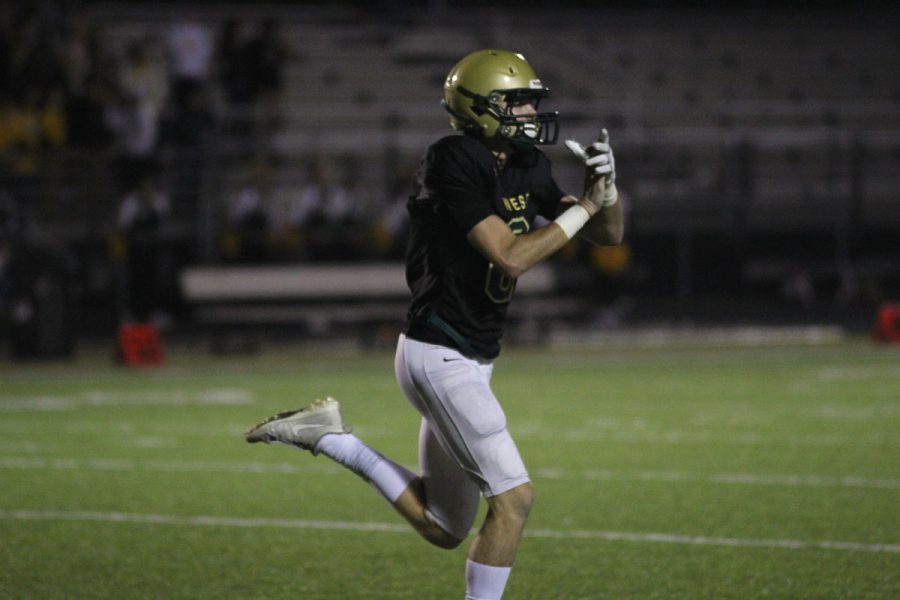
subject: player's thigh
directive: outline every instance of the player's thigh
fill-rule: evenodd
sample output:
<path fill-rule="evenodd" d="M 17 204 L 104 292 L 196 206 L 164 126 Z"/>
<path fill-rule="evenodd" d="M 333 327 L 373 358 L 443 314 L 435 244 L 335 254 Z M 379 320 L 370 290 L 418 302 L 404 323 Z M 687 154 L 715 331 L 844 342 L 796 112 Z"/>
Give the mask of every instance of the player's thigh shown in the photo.
<path fill-rule="evenodd" d="M 411 340 L 401 340 L 402 351 L 398 351 L 398 379 L 413 404 L 429 422 L 446 450 L 464 470 L 477 480 L 484 495 L 490 497 L 529 481 L 528 475 L 517 449 L 506 428 L 506 416 L 489 386 L 489 374 L 479 362 L 465 357 L 453 349 Z"/>

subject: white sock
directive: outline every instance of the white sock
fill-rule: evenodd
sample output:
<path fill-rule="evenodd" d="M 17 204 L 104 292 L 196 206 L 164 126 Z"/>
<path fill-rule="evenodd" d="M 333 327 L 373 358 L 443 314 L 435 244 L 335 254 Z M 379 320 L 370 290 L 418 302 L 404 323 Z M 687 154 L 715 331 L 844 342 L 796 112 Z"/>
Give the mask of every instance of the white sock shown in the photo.
<path fill-rule="evenodd" d="M 316 445 L 315 452 L 324 454 L 360 476 L 371 484 L 392 504 L 418 475 L 386 458 L 363 442 L 353 434 L 328 434 L 322 437 Z"/>
<path fill-rule="evenodd" d="M 502 596 L 511 571 L 511 567 L 501 567 L 485 565 L 467 559 L 466 566 L 466 600 L 500 600 Z"/>

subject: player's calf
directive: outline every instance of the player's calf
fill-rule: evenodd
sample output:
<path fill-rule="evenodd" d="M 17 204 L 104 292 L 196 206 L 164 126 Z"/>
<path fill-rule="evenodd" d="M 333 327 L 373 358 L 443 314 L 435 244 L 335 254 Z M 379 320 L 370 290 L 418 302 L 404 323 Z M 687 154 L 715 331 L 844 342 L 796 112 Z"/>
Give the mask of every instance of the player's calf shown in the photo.
<path fill-rule="evenodd" d="M 278 442 L 311 451 L 315 455 L 321 453 L 349 469 L 370 483 L 392 504 L 417 476 L 409 470 L 385 457 L 351 433 L 344 424 L 338 401 L 330 397 L 325 400 L 317 400 L 304 409 L 276 414 L 249 430 L 244 436 L 249 443 L 263 442 L 267 443 Z"/>

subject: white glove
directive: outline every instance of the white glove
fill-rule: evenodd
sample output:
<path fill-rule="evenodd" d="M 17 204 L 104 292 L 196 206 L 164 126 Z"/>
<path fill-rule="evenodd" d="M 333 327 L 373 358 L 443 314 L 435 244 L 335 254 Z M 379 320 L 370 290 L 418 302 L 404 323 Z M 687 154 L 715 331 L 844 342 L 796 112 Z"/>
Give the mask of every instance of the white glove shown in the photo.
<path fill-rule="evenodd" d="M 610 144 L 608 132 L 604 127 L 598 141 L 585 148 L 575 140 L 566 140 L 565 144 L 573 154 L 585 163 L 589 181 L 593 181 L 598 177 L 604 177 L 604 193 L 601 205 L 605 207 L 613 205 L 618 199 L 618 194 L 615 184 L 616 175 L 614 155 Z"/>

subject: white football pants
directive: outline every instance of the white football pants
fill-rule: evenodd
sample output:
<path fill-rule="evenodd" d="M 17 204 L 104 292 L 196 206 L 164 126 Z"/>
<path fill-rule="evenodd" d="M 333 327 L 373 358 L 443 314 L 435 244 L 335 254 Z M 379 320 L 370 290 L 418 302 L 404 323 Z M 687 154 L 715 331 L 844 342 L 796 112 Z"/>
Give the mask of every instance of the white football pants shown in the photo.
<path fill-rule="evenodd" d="M 401 333 L 395 359 L 396 377 L 407 398 L 423 417 L 419 440 L 419 466 L 424 485 L 429 516 L 444 529 L 461 540 L 469 534 L 477 512 L 480 494 L 490 498 L 529 481 L 529 477 L 515 444 L 506 428 L 506 417 L 490 386 L 493 363 L 468 358 L 455 349 L 408 339 Z"/>

